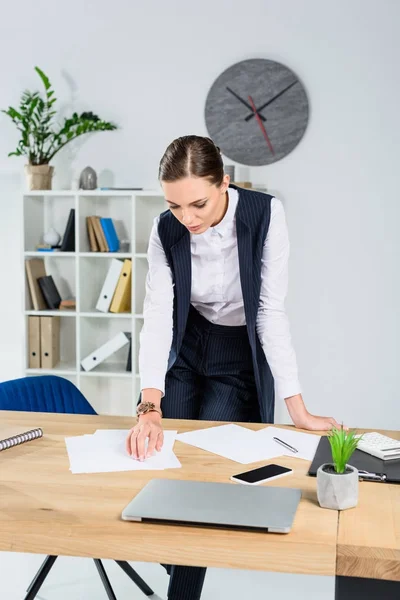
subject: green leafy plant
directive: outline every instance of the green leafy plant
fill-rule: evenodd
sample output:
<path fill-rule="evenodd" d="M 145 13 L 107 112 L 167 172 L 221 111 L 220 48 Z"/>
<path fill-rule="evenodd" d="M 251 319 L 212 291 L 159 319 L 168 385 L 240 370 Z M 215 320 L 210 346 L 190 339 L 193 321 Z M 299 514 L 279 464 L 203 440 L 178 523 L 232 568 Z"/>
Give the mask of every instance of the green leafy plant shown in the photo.
<path fill-rule="evenodd" d="M 8 156 L 27 156 L 30 165 L 44 165 L 49 163 L 53 158 L 65 145 L 83 134 L 98 131 L 116 130 L 116 125 L 102 120 L 96 115 L 91 112 L 84 112 L 79 115 L 75 112 L 60 125 L 55 122 L 56 113 L 54 106 L 57 100 L 54 96 L 54 91 L 48 78 L 40 68 L 34 67 L 43 84 L 45 91 L 44 98 L 37 92 L 24 91 L 21 97 L 19 109 L 11 107 L 1 111 L 8 115 L 16 126 L 21 136 L 15 151 L 10 152 Z"/>
<path fill-rule="evenodd" d="M 334 428 L 328 433 L 328 438 L 330 443 L 333 462 L 335 471 L 342 474 L 346 472 L 346 466 L 357 447 L 360 437 L 356 437 L 356 431 L 346 431 L 342 425 L 341 430 Z"/>

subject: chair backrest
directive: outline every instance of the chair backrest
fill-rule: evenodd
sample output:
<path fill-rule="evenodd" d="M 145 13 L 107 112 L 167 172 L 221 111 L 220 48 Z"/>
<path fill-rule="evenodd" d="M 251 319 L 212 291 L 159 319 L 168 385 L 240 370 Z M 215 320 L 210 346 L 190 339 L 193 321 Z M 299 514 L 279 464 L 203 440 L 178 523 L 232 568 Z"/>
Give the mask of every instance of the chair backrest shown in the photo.
<path fill-rule="evenodd" d="M 48 375 L 21 378 L 0 383 L 0 410 L 64 413 L 85 414 L 93 415 L 97 414 L 83 395 L 73 383 L 68 380 L 58 376 Z"/>

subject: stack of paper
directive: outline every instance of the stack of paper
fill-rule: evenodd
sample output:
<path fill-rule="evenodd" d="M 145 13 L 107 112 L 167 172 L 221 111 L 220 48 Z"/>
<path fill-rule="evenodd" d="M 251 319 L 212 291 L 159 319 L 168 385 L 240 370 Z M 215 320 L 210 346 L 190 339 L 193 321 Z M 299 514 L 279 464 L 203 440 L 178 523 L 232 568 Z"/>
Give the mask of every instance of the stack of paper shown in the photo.
<path fill-rule="evenodd" d="M 177 435 L 176 440 L 183 442 L 243 464 L 248 464 L 270 459 L 284 455 L 307 460 L 312 460 L 321 436 L 277 428 L 271 426 L 258 431 L 254 431 L 234 424 L 228 424 L 189 432 Z M 299 451 L 294 453 L 286 449 L 272 438 L 277 437 Z"/>
<path fill-rule="evenodd" d="M 163 470 L 169 468 L 180 468 L 181 464 L 174 453 L 173 448 L 176 437 L 177 431 L 164 431 L 164 443 L 161 451 L 141 462 L 128 455 L 125 448 L 125 443 L 129 430 L 98 430 L 93 434 L 65 438 L 70 464 L 71 473 L 87 473 L 144 470 Z"/>

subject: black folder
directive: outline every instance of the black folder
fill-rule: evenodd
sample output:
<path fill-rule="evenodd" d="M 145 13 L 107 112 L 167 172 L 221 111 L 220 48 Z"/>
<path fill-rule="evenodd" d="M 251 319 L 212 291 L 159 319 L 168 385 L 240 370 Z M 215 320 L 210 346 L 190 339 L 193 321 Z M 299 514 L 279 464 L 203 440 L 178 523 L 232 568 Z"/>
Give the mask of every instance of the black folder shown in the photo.
<path fill-rule="evenodd" d="M 400 483 L 400 459 L 388 460 L 385 461 L 357 449 L 350 458 L 349 464 L 353 466 L 359 470 L 386 475 L 386 483 Z M 332 458 L 330 444 L 327 436 L 323 436 L 320 441 L 310 468 L 308 474 L 315 477 L 319 466 L 325 463 L 332 463 Z"/>

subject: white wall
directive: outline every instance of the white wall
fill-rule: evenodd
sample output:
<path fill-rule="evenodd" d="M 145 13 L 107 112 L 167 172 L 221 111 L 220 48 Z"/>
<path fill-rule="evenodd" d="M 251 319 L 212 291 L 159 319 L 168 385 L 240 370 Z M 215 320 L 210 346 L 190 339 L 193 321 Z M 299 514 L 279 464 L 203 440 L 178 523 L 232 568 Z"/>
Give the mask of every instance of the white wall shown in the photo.
<path fill-rule="evenodd" d="M 0 107 L 17 104 L 22 89 L 39 87 L 33 67 L 38 64 L 51 77 L 62 111 L 90 109 L 121 125 L 120 131 L 109 134 L 99 134 L 66 151 L 56 162 L 56 186 L 68 187 L 72 176 L 89 163 L 99 172 L 112 171 L 115 185 L 155 186 L 158 161 L 166 145 L 176 136 L 189 133 L 206 134 L 203 113 L 207 90 L 220 72 L 235 62 L 252 57 L 272 58 L 288 65 L 300 76 L 309 94 L 312 112 L 309 127 L 301 144 L 289 157 L 270 167 L 251 169 L 252 181 L 265 183 L 285 201 L 292 246 L 288 307 L 306 403 L 312 412 L 332 415 L 352 426 L 400 427 L 398 356 L 400 335 L 399 316 L 400 295 L 397 228 L 400 215 L 398 180 L 400 87 L 398 73 L 400 44 L 397 32 L 400 4 L 395 0 L 338 0 L 334 4 L 317 0 L 246 0 L 188 2 L 183 0 L 134 2 L 127 0 L 99 1 L 71 0 L 62 8 L 61 2 L 21 0 L 7 7 L 8 17 L 0 19 Z M 16 133 L 4 114 L 0 116 L 0 244 L 2 293 L 0 311 L 0 380 L 22 375 L 22 325 L 21 216 L 22 160 L 5 157 L 17 141 Z M 286 418 L 282 405 L 277 408 L 277 419 Z"/>

